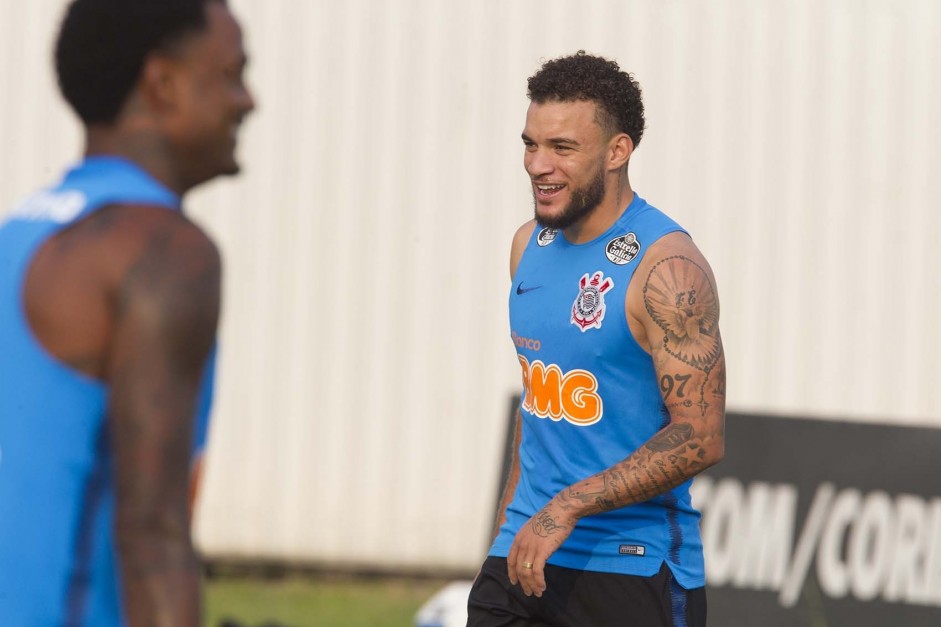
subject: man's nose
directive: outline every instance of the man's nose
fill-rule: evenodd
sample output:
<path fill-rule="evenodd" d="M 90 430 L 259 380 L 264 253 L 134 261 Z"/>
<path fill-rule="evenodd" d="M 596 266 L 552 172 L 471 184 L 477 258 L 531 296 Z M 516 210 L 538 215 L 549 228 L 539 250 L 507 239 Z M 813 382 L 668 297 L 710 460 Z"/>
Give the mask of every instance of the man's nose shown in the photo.
<path fill-rule="evenodd" d="M 553 171 L 554 167 L 550 155 L 541 149 L 537 149 L 531 152 L 527 152 L 524 161 L 525 168 L 531 177 L 534 178 L 547 174 Z"/>

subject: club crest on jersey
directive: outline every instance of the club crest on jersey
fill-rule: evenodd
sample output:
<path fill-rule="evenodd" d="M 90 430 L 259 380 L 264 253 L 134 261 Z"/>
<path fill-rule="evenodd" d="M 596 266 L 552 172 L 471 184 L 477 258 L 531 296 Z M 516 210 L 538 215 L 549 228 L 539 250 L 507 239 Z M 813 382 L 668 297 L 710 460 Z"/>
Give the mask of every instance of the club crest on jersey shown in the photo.
<path fill-rule="evenodd" d="M 558 229 L 546 227 L 541 230 L 537 236 L 537 242 L 538 246 L 543 247 L 553 242 L 556 237 L 558 233 Z"/>
<path fill-rule="evenodd" d="M 605 254 L 610 261 L 618 265 L 626 265 L 636 258 L 641 248 L 641 244 L 637 239 L 635 234 L 631 232 L 619 237 L 615 238 L 608 242 L 605 249 Z"/>
<path fill-rule="evenodd" d="M 604 277 L 602 271 L 596 271 L 591 276 L 587 273 L 579 280 L 579 293 L 572 306 L 571 323 L 577 325 L 583 333 L 591 328 L 600 328 L 605 314 L 604 294 L 615 286 L 611 277 Z"/>

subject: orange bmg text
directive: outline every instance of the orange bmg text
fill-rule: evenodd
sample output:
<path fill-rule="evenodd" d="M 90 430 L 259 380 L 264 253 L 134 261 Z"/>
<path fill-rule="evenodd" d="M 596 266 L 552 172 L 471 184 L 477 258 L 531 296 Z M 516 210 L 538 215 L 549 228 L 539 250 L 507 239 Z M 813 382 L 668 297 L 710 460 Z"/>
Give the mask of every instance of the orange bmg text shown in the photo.
<path fill-rule="evenodd" d="M 540 359 L 530 363 L 525 357 L 518 355 L 522 370 L 524 393 L 522 408 L 540 418 L 549 418 L 555 421 L 564 419 L 572 424 L 579 426 L 589 426 L 599 421 L 603 414 L 603 403 L 598 391 L 598 383 L 596 377 L 586 370 L 576 369 L 563 373 L 560 367 L 554 364 L 545 365 Z"/>

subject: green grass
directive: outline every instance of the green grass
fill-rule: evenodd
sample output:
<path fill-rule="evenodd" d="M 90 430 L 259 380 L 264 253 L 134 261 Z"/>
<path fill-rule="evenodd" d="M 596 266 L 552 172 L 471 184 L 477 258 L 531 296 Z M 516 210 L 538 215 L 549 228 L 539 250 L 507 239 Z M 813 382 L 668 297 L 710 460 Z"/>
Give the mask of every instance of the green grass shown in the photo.
<path fill-rule="evenodd" d="M 411 627 L 414 616 L 420 606 L 447 582 L 443 580 L 436 580 L 318 577 L 298 577 L 278 579 L 219 577 L 208 580 L 205 584 L 207 627 L 218 627 L 223 619 L 232 619 L 247 627 L 257 627 L 267 622 L 275 622 L 286 627 Z"/>

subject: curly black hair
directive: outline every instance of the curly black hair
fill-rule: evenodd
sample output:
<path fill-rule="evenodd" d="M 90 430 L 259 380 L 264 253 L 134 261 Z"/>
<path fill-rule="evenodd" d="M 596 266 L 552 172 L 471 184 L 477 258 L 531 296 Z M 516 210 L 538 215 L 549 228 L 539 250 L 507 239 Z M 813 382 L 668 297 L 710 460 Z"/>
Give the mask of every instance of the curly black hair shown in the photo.
<path fill-rule="evenodd" d="M 187 35 L 204 29 L 207 24 L 206 7 L 209 2 L 222 2 L 226 0 L 73 0 L 66 10 L 56 42 L 54 55 L 59 87 L 66 100 L 85 124 L 109 124 L 114 122 L 137 81 L 145 59 L 152 51 L 169 50 Z"/>
<path fill-rule="evenodd" d="M 615 61 L 591 55 L 580 49 L 576 54 L 555 59 L 545 62 L 537 73 L 528 78 L 528 96 L 531 101 L 541 104 L 547 102 L 593 101 L 597 106 L 597 123 L 610 134 L 622 132 L 631 137 L 635 148 L 639 144 L 643 134 L 645 122 L 641 88 L 632 75 L 621 70 Z"/>

